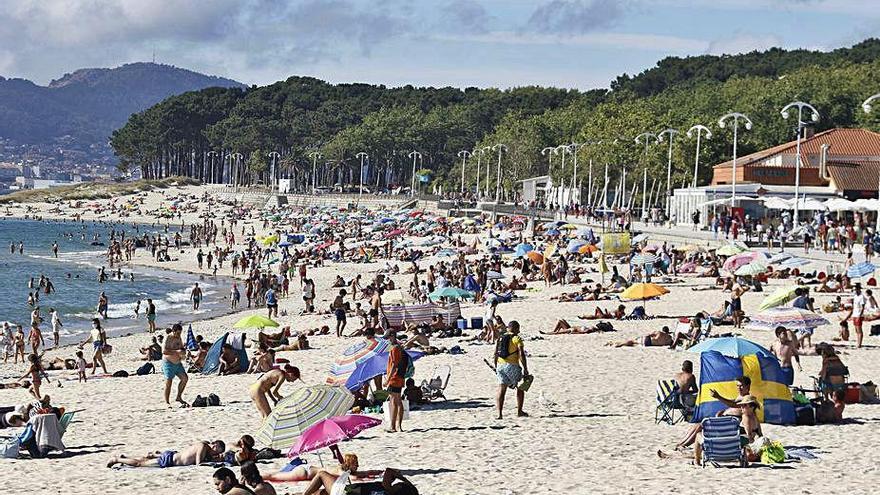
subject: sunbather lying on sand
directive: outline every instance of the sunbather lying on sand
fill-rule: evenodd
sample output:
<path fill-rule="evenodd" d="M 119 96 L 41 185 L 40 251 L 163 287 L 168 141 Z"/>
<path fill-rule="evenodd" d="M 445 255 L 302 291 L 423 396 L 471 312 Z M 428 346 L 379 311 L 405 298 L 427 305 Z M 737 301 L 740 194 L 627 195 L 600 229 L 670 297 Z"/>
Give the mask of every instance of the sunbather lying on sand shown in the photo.
<path fill-rule="evenodd" d="M 212 442 L 200 441 L 179 452 L 171 450 L 150 452 L 146 456 L 139 458 L 130 458 L 122 454 L 113 458 L 107 463 L 107 467 L 111 468 L 118 464 L 133 467 L 156 467 L 163 468 L 198 465 L 204 462 L 215 462 L 221 460 L 225 449 L 225 442 L 217 440 Z"/>
<path fill-rule="evenodd" d="M 548 335 L 571 334 L 581 334 L 598 333 L 610 331 L 614 331 L 613 327 L 608 322 L 600 322 L 595 325 L 590 327 L 572 326 L 564 319 L 559 319 L 552 332 L 546 332 L 540 331 L 541 334 Z"/>
<path fill-rule="evenodd" d="M 632 347 L 640 344 L 644 346 L 669 346 L 673 340 L 670 330 L 667 326 L 663 326 L 661 330 L 647 335 L 640 339 L 639 340 L 633 339 L 623 341 L 609 342 L 605 345 L 616 347 Z"/>
<path fill-rule="evenodd" d="M 617 308 L 613 313 L 610 312 L 601 308 L 597 307 L 593 315 L 583 315 L 577 317 L 580 319 L 590 320 L 601 319 L 614 319 L 619 320 L 623 319 L 626 315 L 626 311 L 625 306 L 621 304 Z"/>

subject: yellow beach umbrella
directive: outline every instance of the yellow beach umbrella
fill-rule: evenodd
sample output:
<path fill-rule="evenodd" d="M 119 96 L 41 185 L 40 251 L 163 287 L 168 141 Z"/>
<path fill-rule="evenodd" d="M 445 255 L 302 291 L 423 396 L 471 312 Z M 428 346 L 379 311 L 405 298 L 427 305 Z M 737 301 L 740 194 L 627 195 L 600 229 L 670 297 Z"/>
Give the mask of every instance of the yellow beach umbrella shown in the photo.
<path fill-rule="evenodd" d="M 274 327 L 279 327 L 278 323 L 262 315 L 256 314 L 244 317 L 235 323 L 233 327 L 239 329 Z"/>
<path fill-rule="evenodd" d="M 659 285 L 651 283 L 637 283 L 624 290 L 620 295 L 620 299 L 624 300 L 643 300 L 669 293 L 669 290 Z"/>

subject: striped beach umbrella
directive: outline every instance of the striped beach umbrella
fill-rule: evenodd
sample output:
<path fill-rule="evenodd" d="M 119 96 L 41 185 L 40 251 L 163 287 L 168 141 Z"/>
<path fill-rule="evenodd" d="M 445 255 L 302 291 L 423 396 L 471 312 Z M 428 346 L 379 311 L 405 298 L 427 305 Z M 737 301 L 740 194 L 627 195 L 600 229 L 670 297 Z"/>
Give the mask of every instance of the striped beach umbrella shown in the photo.
<path fill-rule="evenodd" d="M 630 263 L 634 265 L 639 265 L 654 264 L 660 259 L 657 255 L 650 253 L 641 253 L 633 256 Z"/>
<path fill-rule="evenodd" d="M 727 245 L 723 246 L 716 251 L 716 255 L 726 256 L 730 256 L 738 254 L 747 251 L 739 246 L 732 244 Z"/>
<path fill-rule="evenodd" d="M 741 266 L 735 270 L 734 275 L 739 276 L 754 276 L 763 273 L 767 270 L 767 265 L 760 261 L 752 261 L 752 262 L 742 266 Z"/>
<path fill-rule="evenodd" d="M 789 330 L 797 330 L 810 329 L 829 324 L 828 320 L 822 316 L 804 309 L 793 307 L 777 307 L 763 311 L 752 317 L 747 328 L 758 330 L 774 330 L 778 327 L 783 327 Z"/>
<path fill-rule="evenodd" d="M 349 377 L 354 371 L 358 364 L 367 360 L 376 354 L 388 351 L 390 344 L 386 339 L 380 338 L 376 338 L 369 340 L 364 340 L 352 345 L 345 349 L 340 357 L 336 359 L 330 370 L 330 373 L 325 382 L 330 385 L 344 385 Z"/>
<path fill-rule="evenodd" d="M 346 414 L 354 403 L 354 396 L 344 387 L 325 385 L 316 385 L 298 389 L 288 396 L 281 400 L 264 420 L 254 438 L 261 444 L 276 449 L 290 448 L 306 429 L 320 421 L 332 417 Z"/>

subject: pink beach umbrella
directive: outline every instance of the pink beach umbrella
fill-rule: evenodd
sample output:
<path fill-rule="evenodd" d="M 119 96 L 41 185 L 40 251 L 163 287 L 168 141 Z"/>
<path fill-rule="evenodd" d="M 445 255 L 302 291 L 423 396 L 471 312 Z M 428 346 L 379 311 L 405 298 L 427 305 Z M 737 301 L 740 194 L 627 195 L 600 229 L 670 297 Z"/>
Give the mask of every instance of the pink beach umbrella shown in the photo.
<path fill-rule="evenodd" d="M 307 452 L 313 451 L 336 444 L 340 442 L 354 437 L 363 430 L 380 425 L 382 420 L 368 416 L 351 414 L 332 417 L 319 421 L 306 429 L 288 452 L 288 457 L 293 458 Z"/>
<path fill-rule="evenodd" d="M 753 252 L 745 252 L 730 257 L 724 262 L 723 269 L 724 269 L 731 273 L 735 272 L 740 267 L 748 264 L 762 256 L 761 253 Z"/>

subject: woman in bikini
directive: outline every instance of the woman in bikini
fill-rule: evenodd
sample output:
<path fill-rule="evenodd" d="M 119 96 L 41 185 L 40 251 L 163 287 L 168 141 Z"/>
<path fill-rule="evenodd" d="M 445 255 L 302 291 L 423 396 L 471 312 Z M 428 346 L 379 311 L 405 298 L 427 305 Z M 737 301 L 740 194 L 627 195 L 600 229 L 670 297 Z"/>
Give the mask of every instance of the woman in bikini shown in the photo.
<path fill-rule="evenodd" d="M 287 381 L 292 382 L 300 378 L 300 373 L 299 369 L 288 364 L 281 369 L 273 369 L 260 377 L 257 382 L 251 385 L 249 391 L 255 406 L 263 418 L 267 417 L 271 412 L 271 407 L 267 398 L 267 394 L 275 404 L 283 398 L 279 392 L 282 385 Z"/>
<path fill-rule="evenodd" d="M 29 367 L 27 372 L 18 379 L 22 380 L 30 376 L 31 380 L 31 386 L 29 390 L 38 401 L 42 398 L 40 391 L 40 387 L 42 380 L 42 375 L 45 374 L 41 364 L 40 356 L 33 353 L 28 355 Z M 49 381 L 47 375 L 46 377 L 47 382 Z"/>
<path fill-rule="evenodd" d="M 101 366 L 105 374 L 109 374 L 103 357 L 104 349 L 107 344 L 107 337 L 98 318 L 92 320 L 93 324 L 93 328 L 90 333 L 89 337 L 78 345 L 79 349 L 82 349 L 84 345 L 91 341 L 93 344 L 93 355 L 92 359 L 93 363 L 92 374 L 94 375 L 99 365 Z"/>

